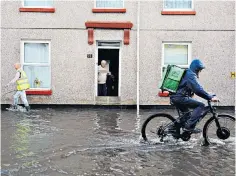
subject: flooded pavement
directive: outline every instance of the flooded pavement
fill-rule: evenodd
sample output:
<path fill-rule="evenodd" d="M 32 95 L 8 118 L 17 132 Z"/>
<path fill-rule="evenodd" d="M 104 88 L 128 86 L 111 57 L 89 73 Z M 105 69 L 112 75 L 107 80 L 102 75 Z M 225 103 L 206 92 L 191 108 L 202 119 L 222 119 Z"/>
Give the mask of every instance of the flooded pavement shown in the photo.
<path fill-rule="evenodd" d="M 29 113 L 1 111 L 1 128 L 2 138 L 1 155 L 1 167 L 2 175 L 21 176 L 63 176 L 67 175 L 72 176 L 131 176 L 135 175 L 146 176 L 166 175 L 183 176 L 195 176 L 224 175 L 231 176 L 235 175 L 235 143 L 224 144 L 220 142 L 208 147 L 201 146 L 201 135 L 194 135 L 188 143 L 181 140 L 167 143 L 156 143 L 150 144 L 142 142 L 140 132 L 142 123 L 149 115 L 159 112 L 168 112 L 176 115 L 176 112 L 172 110 L 142 110 L 138 117 L 135 110 L 105 109 L 78 109 L 69 108 L 65 109 L 41 109 L 33 110 Z M 234 115 L 232 110 L 225 112 Z"/>

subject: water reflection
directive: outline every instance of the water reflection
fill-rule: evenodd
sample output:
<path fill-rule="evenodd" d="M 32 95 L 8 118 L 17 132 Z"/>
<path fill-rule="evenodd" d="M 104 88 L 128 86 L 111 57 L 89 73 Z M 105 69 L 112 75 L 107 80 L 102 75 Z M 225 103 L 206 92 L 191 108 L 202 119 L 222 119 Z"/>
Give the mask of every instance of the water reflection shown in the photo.
<path fill-rule="evenodd" d="M 32 134 L 33 129 L 32 128 L 33 125 L 31 120 L 23 117 L 24 118 L 20 117 L 22 118 L 18 119 L 17 120 L 15 123 L 15 131 L 12 135 L 11 140 L 12 145 L 11 143 L 10 149 L 13 150 L 14 154 L 15 161 L 17 162 L 16 164 L 17 168 L 13 169 L 10 169 L 10 175 L 13 174 L 17 174 L 17 176 L 20 172 L 22 175 L 26 174 L 22 169 L 37 167 L 39 163 L 37 160 L 37 156 L 36 158 L 35 155 L 30 149 L 31 142 L 30 137 Z"/>
<path fill-rule="evenodd" d="M 17 158 L 23 158 L 28 157 L 33 155 L 33 152 L 30 152 L 29 149 L 29 133 L 32 131 L 30 127 L 30 121 L 28 120 L 24 120 L 22 121 L 18 121 L 20 122 L 16 123 L 16 130 L 14 134 L 13 133 L 12 142 L 13 140 L 12 148 L 15 152 L 16 159 Z"/>
<path fill-rule="evenodd" d="M 96 114 L 95 122 L 96 128 L 101 134 L 103 134 L 105 133 L 109 135 L 114 135 L 115 133 L 119 133 L 121 130 L 119 126 L 120 122 L 120 114 L 116 112 L 104 111 L 98 111 Z"/>

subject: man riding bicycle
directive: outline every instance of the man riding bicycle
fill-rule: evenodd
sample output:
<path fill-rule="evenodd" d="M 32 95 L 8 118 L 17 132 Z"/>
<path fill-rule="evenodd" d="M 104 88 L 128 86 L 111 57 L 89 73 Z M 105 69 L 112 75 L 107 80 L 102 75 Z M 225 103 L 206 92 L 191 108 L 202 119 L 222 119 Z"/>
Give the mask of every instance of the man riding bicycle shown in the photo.
<path fill-rule="evenodd" d="M 186 113 L 189 112 L 189 108 L 194 109 L 189 118 L 185 120 L 185 116 L 180 119 L 180 121 L 185 123 L 183 130 L 188 131 L 192 133 L 199 133 L 202 131 L 199 129 L 195 128 L 196 125 L 198 121 L 202 116 L 204 112 L 205 104 L 197 100 L 192 98 L 194 94 L 195 94 L 202 98 L 206 100 L 217 101 L 219 100 L 215 97 L 216 96 L 211 95 L 204 90 L 202 86 L 198 83 L 199 74 L 205 67 L 202 62 L 198 59 L 196 59 L 192 61 L 192 62 L 189 69 L 187 69 L 185 74 L 180 83 L 176 93 L 170 95 L 170 97 L 171 103 L 175 105 L 182 113 Z M 174 124 L 171 128 L 171 129 L 175 130 Z"/>

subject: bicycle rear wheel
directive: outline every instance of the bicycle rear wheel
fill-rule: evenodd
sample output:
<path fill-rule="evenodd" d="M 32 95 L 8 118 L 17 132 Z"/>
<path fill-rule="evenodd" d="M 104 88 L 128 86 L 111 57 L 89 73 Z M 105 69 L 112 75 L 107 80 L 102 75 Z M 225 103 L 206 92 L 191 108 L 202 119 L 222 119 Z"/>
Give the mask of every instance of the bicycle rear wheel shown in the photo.
<path fill-rule="evenodd" d="M 175 120 L 175 118 L 168 114 L 162 113 L 158 113 L 160 114 L 156 114 L 152 115 L 145 120 L 142 126 L 141 132 L 142 134 L 143 139 L 146 141 L 152 141 L 156 140 L 161 137 L 164 132 L 167 132 L 164 130 L 168 130 L 164 128 L 169 124 L 172 124 Z"/>
<path fill-rule="evenodd" d="M 203 136 L 205 140 L 205 145 L 207 145 L 217 143 L 235 143 L 235 119 L 233 116 L 225 114 L 221 114 L 223 115 L 218 115 L 218 119 L 221 129 L 218 128 L 215 122 L 215 118 L 213 117 L 212 117 L 208 120 L 204 126 L 203 131 Z"/>

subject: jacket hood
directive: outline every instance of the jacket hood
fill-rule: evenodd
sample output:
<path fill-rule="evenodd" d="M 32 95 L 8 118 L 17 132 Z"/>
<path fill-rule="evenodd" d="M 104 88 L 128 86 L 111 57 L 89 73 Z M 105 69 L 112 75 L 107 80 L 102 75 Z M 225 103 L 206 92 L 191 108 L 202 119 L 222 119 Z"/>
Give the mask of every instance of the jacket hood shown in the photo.
<path fill-rule="evenodd" d="M 197 74 L 200 70 L 204 69 L 205 67 L 202 62 L 198 59 L 194 59 L 191 63 L 190 66 L 190 70 L 191 70 L 195 73 Z"/>

